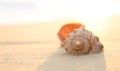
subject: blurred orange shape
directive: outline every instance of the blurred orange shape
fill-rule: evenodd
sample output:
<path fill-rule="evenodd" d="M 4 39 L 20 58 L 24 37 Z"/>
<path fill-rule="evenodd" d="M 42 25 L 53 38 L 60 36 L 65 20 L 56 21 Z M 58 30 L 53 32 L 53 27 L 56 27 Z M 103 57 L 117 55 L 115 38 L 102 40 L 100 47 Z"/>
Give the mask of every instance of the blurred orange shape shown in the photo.
<path fill-rule="evenodd" d="M 68 23 L 70 24 L 63 25 L 60 29 L 57 35 L 58 35 L 59 39 L 62 41 L 64 41 L 71 32 L 75 29 L 77 29 L 81 27 L 82 25 L 84 29 L 84 26 L 82 24 L 78 23 Z"/>

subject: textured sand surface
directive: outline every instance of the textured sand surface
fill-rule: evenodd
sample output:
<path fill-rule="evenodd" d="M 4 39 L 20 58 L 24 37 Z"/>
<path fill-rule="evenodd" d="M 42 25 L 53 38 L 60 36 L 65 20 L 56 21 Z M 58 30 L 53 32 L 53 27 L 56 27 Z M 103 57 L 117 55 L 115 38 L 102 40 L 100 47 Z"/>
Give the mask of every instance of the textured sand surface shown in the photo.
<path fill-rule="evenodd" d="M 43 27 L 49 28 L 47 27 L 51 26 L 51 28 L 50 30 L 46 29 L 47 30 L 41 30 L 40 26 L 37 27 L 33 29 L 33 26 L 23 27 L 25 26 L 13 27 L 15 26 L 7 27 L 1 27 L 0 30 L 1 35 L 0 36 L 0 71 L 120 71 L 120 67 L 119 69 L 120 63 L 120 41 L 106 41 L 102 42 L 104 45 L 104 52 L 100 53 L 101 54 L 96 54 L 81 56 L 67 55 L 64 49 L 59 47 L 60 42 L 59 41 L 56 35 L 57 31 L 58 31 L 59 25 L 52 26 L 50 25 L 43 25 Z M 51 33 L 55 33 L 56 34 L 51 34 Z M 52 28 L 56 26 L 56 28 Z M 46 28 L 41 28 L 44 29 Z M 49 33 L 44 33 L 47 32 Z M 55 29 L 57 30 L 54 30 Z"/>
<path fill-rule="evenodd" d="M 59 43 L 55 42 L 55 43 L 36 44 L 32 44 L 14 45 L 0 45 L 0 71 L 118 71 L 120 70 L 119 66 L 120 66 L 120 48 L 119 42 L 104 42 L 105 48 L 104 53 L 96 54 L 81 56 L 68 55 L 66 54 L 64 49 L 63 48 L 59 48 Z"/>

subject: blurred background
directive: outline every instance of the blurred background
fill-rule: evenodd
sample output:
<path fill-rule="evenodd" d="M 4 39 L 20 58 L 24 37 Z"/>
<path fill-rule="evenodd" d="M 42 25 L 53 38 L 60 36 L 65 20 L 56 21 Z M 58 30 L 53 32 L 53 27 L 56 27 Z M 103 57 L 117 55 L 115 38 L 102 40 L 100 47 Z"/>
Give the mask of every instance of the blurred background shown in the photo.
<path fill-rule="evenodd" d="M 32 41 L 47 40 L 51 40 L 56 41 L 57 39 L 56 35 L 58 31 L 63 24 L 65 24 L 73 22 L 79 22 L 86 25 L 86 29 L 90 30 L 95 34 L 99 36 L 102 41 L 119 41 L 120 39 L 120 31 L 119 33 L 120 27 L 120 0 L 0 0 L 0 42 L 5 42 L 28 41 Z"/>
<path fill-rule="evenodd" d="M 0 71 L 57 71 L 108 71 L 120 71 L 120 0 L 0 0 Z M 87 26 L 85 28 L 91 31 L 100 38 L 101 42 L 104 46 L 104 52 L 99 54 L 81 56 L 67 55 L 63 48 L 59 48 L 60 46 L 60 42 L 57 36 L 57 34 L 62 25 L 69 23 L 73 23 L 75 22 L 79 22 Z"/>

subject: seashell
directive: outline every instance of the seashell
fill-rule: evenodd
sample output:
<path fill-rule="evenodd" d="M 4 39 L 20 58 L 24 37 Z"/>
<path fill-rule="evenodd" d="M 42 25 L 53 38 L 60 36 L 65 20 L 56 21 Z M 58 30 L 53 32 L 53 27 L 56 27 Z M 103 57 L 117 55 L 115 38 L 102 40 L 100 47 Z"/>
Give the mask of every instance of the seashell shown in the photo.
<path fill-rule="evenodd" d="M 58 33 L 58 38 L 59 36 L 60 41 L 64 41 L 67 37 L 69 33 L 70 34 L 74 29 L 77 29 L 81 27 L 83 27 L 85 26 L 79 23 L 70 23 L 68 24 L 67 24 L 61 27 L 61 28 Z"/>
<path fill-rule="evenodd" d="M 76 28 L 78 29 L 75 28 L 72 32 L 68 34 L 66 39 L 63 41 L 62 40 L 61 47 L 64 47 L 67 53 L 72 54 L 77 54 L 75 55 L 82 54 L 87 54 L 94 53 L 98 53 L 103 51 L 103 46 L 99 40 L 99 38 L 93 34 L 92 33 L 92 32 L 85 29 L 86 28 L 80 27 L 82 28 Z"/>

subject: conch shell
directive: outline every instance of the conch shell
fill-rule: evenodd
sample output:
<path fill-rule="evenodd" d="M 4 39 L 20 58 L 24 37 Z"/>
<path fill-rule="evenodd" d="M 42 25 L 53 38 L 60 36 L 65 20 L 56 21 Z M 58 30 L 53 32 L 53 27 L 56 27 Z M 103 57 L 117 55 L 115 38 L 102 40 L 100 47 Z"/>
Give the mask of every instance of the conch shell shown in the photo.
<path fill-rule="evenodd" d="M 99 40 L 100 39 L 96 36 L 92 34 L 93 33 L 87 30 L 83 28 L 85 27 L 79 27 L 81 28 L 74 29 L 67 37 L 61 44 L 61 47 L 64 47 L 67 53 L 72 54 L 78 54 L 76 55 L 81 54 L 87 54 L 94 53 L 98 53 L 103 51 L 103 46 Z"/>

